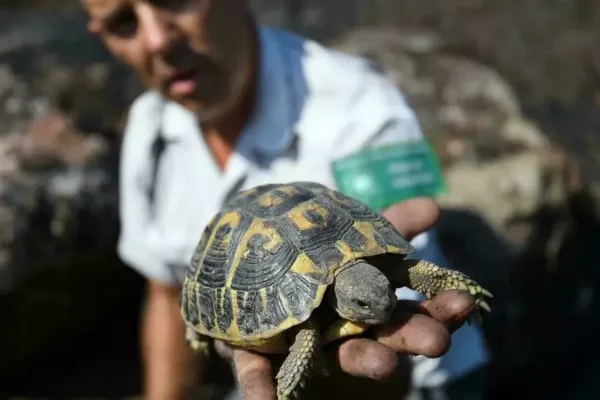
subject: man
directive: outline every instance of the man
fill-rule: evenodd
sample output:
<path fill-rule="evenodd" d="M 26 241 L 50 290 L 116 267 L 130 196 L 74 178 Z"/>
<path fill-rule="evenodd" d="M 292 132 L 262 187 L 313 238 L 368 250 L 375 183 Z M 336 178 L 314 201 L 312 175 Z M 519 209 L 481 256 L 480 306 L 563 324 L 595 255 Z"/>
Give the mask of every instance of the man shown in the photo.
<path fill-rule="evenodd" d="M 405 236 L 427 242 L 421 251 L 435 248 L 432 236 L 423 232 L 431 228 L 439 213 L 434 201 L 422 198 L 394 204 L 406 198 L 429 194 L 435 185 L 420 186 L 401 174 L 406 164 L 396 165 L 403 190 L 389 190 L 387 183 L 370 179 L 368 162 L 365 170 L 352 170 L 353 157 L 365 158 L 362 149 L 378 149 L 387 143 L 391 149 L 418 149 L 409 156 L 423 162 L 436 179 L 417 121 L 397 90 L 363 61 L 329 51 L 314 43 L 280 31 L 257 27 L 246 0 L 180 0 L 153 2 L 137 0 L 82 0 L 90 16 L 89 30 L 142 78 L 150 90 L 137 99 L 131 109 L 123 143 L 121 165 L 121 197 L 122 231 L 118 249 L 122 259 L 149 279 L 143 319 L 146 399 L 186 399 L 189 383 L 202 376 L 195 371 L 184 335 L 185 328 L 178 307 L 180 285 L 194 248 L 208 220 L 234 192 L 264 183 L 304 180 L 317 181 L 366 198 L 374 208 L 379 204 L 383 213 Z M 395 388 L 391 398 L 401 398 L 408 390 L 406 359 L 395 352 L 439 358 L 449 350 L 451 333 L 461 326 L 474 305 L 472 297 L 458 292 L 449 292 L 422 303 L 402 301 L 392 323 L 375 330 L 371 338 L 357 338 L 343 342 L 330 354 L 342 372 L 325 381 L 328 389 L 340 394 L 352 382 L 383 398 L 383 384 L 368 386 L 385 380 Z M 273 359 L 217 344 L 219 353 L 232 363 L 245 399 L 274 399 Z M 468 330 L 476 340 L 464 345 L 465 372 L 486 363 L 479 341 L 479 332 L 465 325 L 459 331 Z M 422 365 L 437 365 L 440 361 L 417 356 Z M 155 154 L 153 150 L 161 138 L 165 148 Z M 350 376 L 368 378 L 353 382 Z"/>

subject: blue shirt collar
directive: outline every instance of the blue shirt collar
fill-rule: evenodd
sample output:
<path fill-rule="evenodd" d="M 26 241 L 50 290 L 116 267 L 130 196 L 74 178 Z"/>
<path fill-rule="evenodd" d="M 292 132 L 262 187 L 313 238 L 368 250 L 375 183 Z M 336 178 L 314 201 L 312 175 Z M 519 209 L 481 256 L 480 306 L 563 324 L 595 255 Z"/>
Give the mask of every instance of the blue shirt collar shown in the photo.
<path fill-rule="evenodd" d="M 252 116 L 242 133 L 236 147 L 237 152 L 247 158 L 253 159 L 255 156 L 273 158 L 285 151 L 289 148 L 295 138 L 294 130 L 294 116 L 298 110 L 294 110 L 292 68 L 287 67 L 286 62 L 290 62 L 277 40 L 277 33 L 267 28 L 262 27 L 258 30 L 260 49 L 257 99 Z"/>

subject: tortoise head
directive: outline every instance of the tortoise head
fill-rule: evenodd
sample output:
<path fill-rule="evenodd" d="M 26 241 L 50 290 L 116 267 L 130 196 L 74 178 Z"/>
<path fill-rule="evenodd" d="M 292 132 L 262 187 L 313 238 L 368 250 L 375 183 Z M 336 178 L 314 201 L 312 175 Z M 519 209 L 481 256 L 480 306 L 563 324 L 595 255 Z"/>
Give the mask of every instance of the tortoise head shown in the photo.
<path fill-rule="evenodd" d="M 332 304 L 336 311 L 342 318 L 355 322 L 360 322 L 375 325 L 387 322 L 393 313 L 397 300 L 394 289 L 384 273 L 376 267 L 361 260 L 357 262 L 338 273 L 333 286 L 333 294 Z"/>

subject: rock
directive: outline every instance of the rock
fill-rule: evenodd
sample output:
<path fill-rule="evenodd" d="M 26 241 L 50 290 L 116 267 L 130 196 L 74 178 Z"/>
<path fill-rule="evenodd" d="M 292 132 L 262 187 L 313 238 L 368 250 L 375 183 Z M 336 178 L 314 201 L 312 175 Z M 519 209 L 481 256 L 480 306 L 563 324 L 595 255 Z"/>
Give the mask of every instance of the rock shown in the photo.
<path fill-rule="evenodd" d="M 569 163 L 565 153 L 557 150 L 548 150 L 534 151 L 530 150 L 516 153 L 475 165 L 468 163 L 458 163 L 445 169 L 445 176 L 449 189 L 447 193 L 439 196 L 438 201 L 442 207 L 450 209 L 467 209 L 481 216 L 490 227 L 516 248 L 523 247 L 526 237 L 512 235 L 511 228 L 513 223 L 532 215 L 544 206 L 560 208 L 566 204 L 569 196 L 574 190 L 573 183 L 568 178 Z"/>
<path fill-rule="evenodd" d="M 118 192 L 116 164 L 118 149 L 105 143 L 99 146 L 80 132 L 68 129 L 67 117 L 57 114 L 50 114 L 37 122 L 27 134 L 13 133 L 2 138 L 13 156 L 10 167 L 3 167 L 0 190 L 0 215 L 3 223 L 0 232 L 0 286 L 4 304 L 14 304 L 13 308 L 0 308 L 0 316 L 6 323 L 3 328 L 0 352 L 4 355 L 0 367 L 22 363 L 42 347 L 73 329 L 94 325 L 94 314 L 102 315 L 101 309 L 113 304 L 101 283 L 115 273 L 116 260 L 114 252 L 118 229 Z M 44 328 L 42 334 L 30 325 L 31 321 Z M 110 294 L 116 299 L 122 296 L 118 292 Z"/>
<path fill-rule="evenodd" d="M 0 152 L 3 156 L 0 167 L 0 213 L 7 222 L 0 231 L 0 292 L 9 290 L 30 272 L 45 265 L 54 264 L 70 252 L 113 253 L 117 228 L 117 167 L 120 138 L 129 104 L 141 90 L 141 85 L 132 75 L 108 55 L 105 49 L 85 31 L 85 16 L 80 12 L 61 13 L 50 19 L 46 12 L 6 15 L 0 14 L 0 20 L 7 22 L 0 29 L 0 39 L 6 39 L 10 34 L 9 27 L 22 31 L 25 42 L 9 50 L 0 51 Z M 84 225 L 99 225 L 85 237 L 92 241 L 83 246 L 79 237 Z M 68 33 L 63 27 L 68 24 Z"/>
<path fill-rule="evenodd" d="M 119 229 L 118 206 L 118 163 L 121 133 L 129 105 L 141 89 L 138 81 L 106 53 L 86 31 L 81 14 L 39 19 L 29 32 L 28 41 L 8 50 L 0 48 L 0 219 L 0 316 L 3 322 L 0 332 L 0 374 L 18 373 L 46 349 L 79 335 L 120 328 L 107 323 L 107 319 L 118 320 L 125 310 L 137 307 L 141 290 L 141 278 L 122 265 L 115 252 Z M 70 23 L 67 31 L 59 22 Z M 0 23 L 0 43 L 4 33 Z"/>
<path fill-rule="evenodd" d="M 0 233 L 2 261 L 0 265 L 0 287 L 6 290 L 15 285 L 19 279 L 39 267 L 57 262 L 65 251 L 87 251 L 112 252 L 117 222 L 117 186 L 116 179 L 118 148 L 118 137 L 109 137 L 108 125 L 111 120 L 113 132 L 119 128 L 114 115 L 102 114 L 102 109 L 96 108 L 98 124 L 88 118 L 87 123 L 96 127 L 94 131 L 84 132 L 77 125 L 75 118 L 81 118 L 81 109 L 67 107 L 64 114 L 55 106 L 44 115 L 34 120 L 30 107 L 15 114 L 5 110 L 7 117 L 2 119 L 6 130 L 0 140 L 0 150 L 5 156 L 0 167 L 0 205 L 6 220 Z M 81 247 L 79 236 L 84 225 L 89 223 L 99 226 L 93 230 L 99 236 L 94 239 L 96 243 L 92 248 Z M 24 105 L 29 101 L 25 94 L 22 98 Z M 52 105 L 57 104 L 47 97 L 43 97 Z M 111 231 L 112 237 L 101 237 Z"/>

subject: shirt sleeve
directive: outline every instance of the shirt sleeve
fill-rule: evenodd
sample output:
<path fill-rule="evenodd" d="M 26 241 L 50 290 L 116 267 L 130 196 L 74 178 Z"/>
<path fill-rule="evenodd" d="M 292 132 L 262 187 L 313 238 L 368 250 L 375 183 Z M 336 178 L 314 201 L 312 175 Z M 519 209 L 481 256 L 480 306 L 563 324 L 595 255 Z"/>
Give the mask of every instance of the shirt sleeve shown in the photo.
<path fill-rule="evenodd" d="M 375 147 L 409 140 L 423 137 L 420 127 L 416 118 L 411 114 L 403 119 L 397 117 L 392 118 L 383 125 L 382 128 L 371 136 L 366 145 Z M 447 261 L 438 245 L 435 235 L 435 230 L 434 229 L 422 233 L 414 238 L 411 243 L 415 249 L 415 253 L 411 254 L 411 257 L 420 258 L 424 258 L 440 265 L 445 265 Z"/>
<path fill-rule="evenodd" d="M 119 206 L 121 228 L 117 248 L 117 252 L 122 261 L 147 278 L 171 285 L 178 283 L 169 266 L 149 244 L 147 239 L 152 226 L 152 221 L 148 191 L 152 162 L 150 148 L 153 137 L 150 133 L 155 131 L 160 122 L 158 118 L 159 111 L 152 106 L 157 102 L 150 98 L 146 97 L 138 100 L 132 105 L 128 118 L 127 126 L 124 133 L 121 148 L 119 176 L 119 189 L 120 193 Z"/>
<path fill-rule="evenodd" d="M 357 101 L 362 107 L 355 107 L 362 112 L 354 114 L 359 118 L 352 118 L 352 124 L 349 128 L 351 140 L 355 149 L 361 149 L 424 139 L 420 124 L 415 113 L 405 100 L 402 94 L 392 83 L 380 76 L 373 76 L 371 85 Z M 440 265 L 446 265 L 447 261 L 438 245 L 435 235 L 435 230 L 422 233 L 413 239 L 412 243 L 416 251 L 411 256 L 417 258 L 424 258 Z M 407 292 L 401 291 L 412 298 L 418 295 L 415 291 Z"/>

